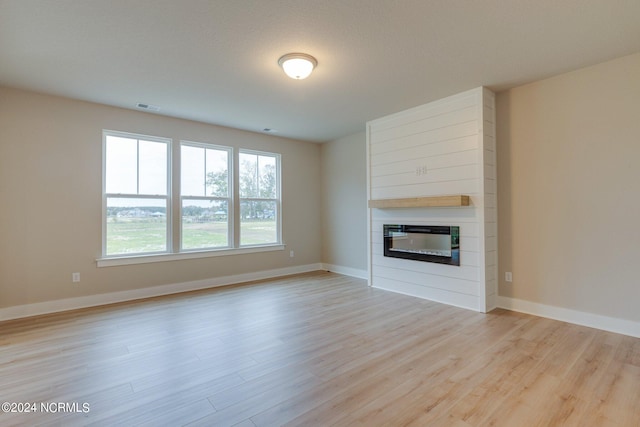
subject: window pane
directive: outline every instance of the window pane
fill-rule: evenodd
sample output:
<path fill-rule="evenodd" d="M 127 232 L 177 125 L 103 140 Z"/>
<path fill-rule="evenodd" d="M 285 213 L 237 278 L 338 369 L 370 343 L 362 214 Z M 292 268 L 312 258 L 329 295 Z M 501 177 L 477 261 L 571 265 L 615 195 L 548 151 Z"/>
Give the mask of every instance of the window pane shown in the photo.
<path fill-rule="evenodd" d="M 258 163 L 259 185 L 259 198 L 277 198 L 276 185 L 276 158 L 269 156 L 258 156 Z"/>
<path fill-rule="evenodd" d="M 240 153 L 239 156 L 239 163 L 240 197 L 256 198 L 259 197 L 258 192 L 257 167 L 257 155 L 252 154 Z"/>
<path fill-rule="evenodd" d="M 167 250 L 167 203 L 166 199 L 107 198 L 107 208 L 106 255 L 121 254 L 130 254 L 150 252 L 163 252 Z"/>
<path fill-rule="evenodd" d="M 204 248 L 225 247 L 229 245 L 228 240 L 228 205 L 226 201 L 194 200 L 183 200 L 182 205 L 182 249 L 197 249 Z"/>
<path fill-rule="evenodd" d="M 206 149 L 206 172 L 207 196 L 223 197 L 228 197 L 229 193 L 228 188 L 229 181 L 228 170 L 228 152 L 223 150 Z"/>
<path fill-rule="evenodd" d="M 137 139 L 118 137 L 108 135 L 106 138 L 106 158 L 105 162 L 106 166 L 105 175 L 106 180 L 105 185 L 107 193 L 133 194 L 137 194 Z"/>
<path fill-rule="evenodd" d="M 205 148 L 182 145 L 181 148 L 181 194 L 184 196 L 205 196 L 205 181 L 204 177 L 205 171 Z"/>
<path fill-rule="evenodd" d="M 277 230 L 277 221 L 276 202 L 256 201 L 241 201 L 241 208 L 240 245 L 251 245 L 271 243 L 278 243 Z"/>
<path fill-rule="evenodd" d="M 139 140 L 139 185 L 138 194 L 157 195 L 167 195 L 167 143 Z"/>

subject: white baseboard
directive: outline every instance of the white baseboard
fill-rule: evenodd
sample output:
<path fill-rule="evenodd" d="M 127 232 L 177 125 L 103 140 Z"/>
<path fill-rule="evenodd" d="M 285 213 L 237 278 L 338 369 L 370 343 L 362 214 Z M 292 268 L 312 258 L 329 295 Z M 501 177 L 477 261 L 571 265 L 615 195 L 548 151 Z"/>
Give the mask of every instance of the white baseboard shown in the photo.
<path fill-rule="evenodd" d="M 509 297 L 497 296 L 497 303 L 498 307 L 510 310 L 566 322 L 594 328 L 640 338 L 640 323 L 632 321 L 616 318 L 585 312 L 537 303 Z"/>
<path fill-rule="evenodd" d="M 353 277 L 368 280 L 368 274 L 367 270 L 363 270 L 347 267 L 330 264 L 322 264 L 322 269 L 325 270 Z"/>
<path fill-rule="evenodd" d="M 180 283 L 163 285 L 132 290 L 123 291 L 43 302 L 10 307 L 0 309 L 0 321 L 15 319 L 58 312 L 109 304 L 177 293 L 216 287 L 246 282 L 315 271 L 324 269 L 321 263 L 282 268 L 200 280 Z"/>

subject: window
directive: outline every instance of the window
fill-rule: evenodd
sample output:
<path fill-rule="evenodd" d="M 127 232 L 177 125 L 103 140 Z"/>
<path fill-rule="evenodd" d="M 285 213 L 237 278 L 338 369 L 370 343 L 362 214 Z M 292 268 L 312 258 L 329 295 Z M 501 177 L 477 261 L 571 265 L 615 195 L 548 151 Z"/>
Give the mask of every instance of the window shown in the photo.
<path fill-rule="evenodd" d="M 237 153 L 232 147 L 186 141 L 173 148 L 171 139 L 103 130 L 103 259 L 98 260 L 98 266 L 105 266 L 250 252 L 283 250 L 281 229 L 280 154 L 240 149 Z M 180 157 L 174 168 L 176 185 L 172 186 L 172 154 Z"/>
<path fill-rule="evenodd" d="M 230 168 L 231 152 L 230 148 L 183 142 L 181 146 L 181 215 L 182 221 L 181 250 L 190 250 L 229 247 L 231 240 L 230 218 L 234 218 L 230 195 Z"/>
<path fill-rule="evenodd" d="M 108 256 L 125 254 L 129 255 L 166 252 L 170 249 L 170 189 L 169 160 L 170 141 L 168 139 L 104 131 L 103 135 L 104 157 L 104 184 L 103 199 L 105 218 L 103 225 L 103 253 Z"/>
<path fill-rule="evenodd" d="M 280 156 L 276 154 L 256 152 L 245 150 L 241 150 L 239 154 L 239 185 L 240 207 L 240 246 L 280 243 L 279 215 L 280 207 L 280 183 L 279 174 Z"/>

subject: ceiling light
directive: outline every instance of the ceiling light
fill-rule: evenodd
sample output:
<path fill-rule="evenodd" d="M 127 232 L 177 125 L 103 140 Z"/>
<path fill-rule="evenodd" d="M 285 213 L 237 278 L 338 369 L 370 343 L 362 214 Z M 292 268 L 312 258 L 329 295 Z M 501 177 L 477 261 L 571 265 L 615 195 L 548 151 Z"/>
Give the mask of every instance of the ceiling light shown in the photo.
<path fill-rule="evenodd" d="M 317 65 L 317 60 L 313 57 L 307 54 L 301 53 L 290 53 L 285 55 L 284 55 L 278 60 L 278 64 L 282 67 L 285 73 L 290 77 L 294 79 L 306 79 Z"/>

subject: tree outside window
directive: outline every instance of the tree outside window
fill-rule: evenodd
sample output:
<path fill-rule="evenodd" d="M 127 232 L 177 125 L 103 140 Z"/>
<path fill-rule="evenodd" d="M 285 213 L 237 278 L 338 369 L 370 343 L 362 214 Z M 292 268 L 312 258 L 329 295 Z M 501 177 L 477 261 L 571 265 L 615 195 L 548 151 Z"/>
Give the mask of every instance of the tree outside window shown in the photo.
<path fill-rule="evenodd" d="M 280 156 L 276 154 L 255 152 L 242 150 L 239 156 L 239 183 L 240 205 L 240 246 L 278 243 L 280 239 L 279 224 L 279 211 L 280 207 L 279 192 L 279 172 Z"/>

